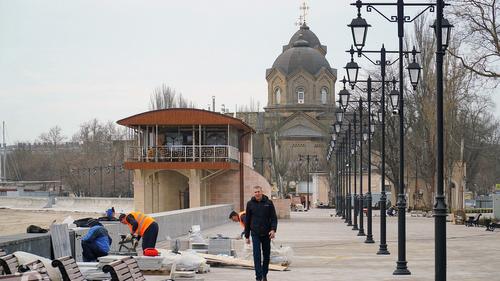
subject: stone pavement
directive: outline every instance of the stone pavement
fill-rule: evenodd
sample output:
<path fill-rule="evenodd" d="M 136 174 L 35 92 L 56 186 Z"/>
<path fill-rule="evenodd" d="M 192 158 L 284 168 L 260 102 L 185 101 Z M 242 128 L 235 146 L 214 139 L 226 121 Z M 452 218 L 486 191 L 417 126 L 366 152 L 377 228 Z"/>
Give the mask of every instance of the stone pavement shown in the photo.
<path fill-rule="evenodd" d="M 292 213 L 291 220 L 280 220 L 275 243 L 292 247 L 295 255 L 289 271 L 283 272 L 270 272 L 268 279 L 272 281 L 305 280 L 415 280 L 423 281 L 434 280 L 434 218 L 414 217 L 407 216 L 407 254 L 408 268 L 412 274 L 408 276 L 393 276 L 397 258 L 397 217 L 388 218 L 388 248 L 391 254 L 387 256 L 377 256 L 379 233 L 379 217 L 374 218 L 374 234 L 375 244 L 364 244 L 365 237 L 357 236 L 358 231 L 351 230 L 340 218 L 330 217 L 334 210 L 314 209 L 308 212 Z M 500 280 L 500 231 L 488 232 L 483 228 L 469 228 L 462 225 L 454 225 L 447 223 L 448 280 Z M 252 270 L 227 267 L 212 267 L 210 273 L 201 275 L 205 281 L 224 281 L 255 280 Z M 221 226 L 205 230 L 202 234 L 211 236 L 219 233 L 227 236 L 236 237 L 240 231 L 239 224 L 228 223 Z M 236 250 L 241 251 L 244 242 L 240 240 L 235 243 Z"/>

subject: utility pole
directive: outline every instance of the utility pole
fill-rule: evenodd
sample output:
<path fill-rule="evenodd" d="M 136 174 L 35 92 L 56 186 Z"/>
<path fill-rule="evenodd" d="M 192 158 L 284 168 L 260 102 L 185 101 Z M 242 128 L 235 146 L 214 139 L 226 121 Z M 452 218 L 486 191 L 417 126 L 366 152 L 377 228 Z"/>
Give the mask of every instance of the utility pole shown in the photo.
<path fill-rule="evenodd" d="M 0 181 L 5 181 L 7 180 L 6 171 L 6 158 L 7 156 L 5 138 L 5 121 L 2 121 L 2 125 L 3 129 L 2 130 L 3 132 L 2 137 L 3 153 L 0 165 L 2 170 L 1 173 L 0 177 Z"/>

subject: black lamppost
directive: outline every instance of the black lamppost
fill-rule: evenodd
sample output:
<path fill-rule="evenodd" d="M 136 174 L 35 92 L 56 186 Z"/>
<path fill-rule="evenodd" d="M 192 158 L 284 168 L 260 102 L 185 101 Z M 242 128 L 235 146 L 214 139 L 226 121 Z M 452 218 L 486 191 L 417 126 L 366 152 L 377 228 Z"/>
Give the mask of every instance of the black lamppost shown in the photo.
<path fill-rule="evenodd" d="M 398 26 L 399 52 L 399 106 L 398 110 L 399 114 L 399 130 L 400 134 L 399 139 L 400 160 L 399 175 L 399 190 L 397 203 L 398 207 L 398 257 L 397 266 L 394 275 L 407 275 L 411 274 L 407 267 L 406 254 L 406 203 L 404 183 L 404 116 L 403 69 L 403 48 L 404 24 L 413 21 L 427 10 L 434 10 L 435 4 L 431 3 L 409 3 L 405 4 L 403 0 L 399 0 L 395 3 L 363 3 L 359 0 L 350 5 L 355 5 L 358 10 L 358 18 L 361 18 L 360 11 L 362 6 L 367 6 L 367 11 L 370 12 L 374 10 L 390 22 L 396 22 Z M 397 16 L 387 17 L 375 7 L 379 6 L 397 6 Z M 415 17 L 406 16 L 404 10 L 405 6 L 426 7 Z M 356 46 L 356 40 L 364 42 L 357 47 L 359 51 L 364 47 L 366 39 L 366 31 L 362 39 L 363 40 L 354 38 L 357 34 L 354 32 L 354 28 L 351 23 L 350 27 L 352 28 L 354 41 Z M 370 25 L 366 24 L 364 29 L 367 30 Z M 410 75 L 413 73 L 410 70 Z M 357 26 L 358 29 L 362 28 Z"/>
<path fill-rule="evenodd" d="M 96 175 L 99 170 L 100 173 L 99 188 L 99 196 L 102 197 L 104 196 L 103 183 L 103 170 L 107 174 L 113 173 L 113 194 L 115 194 L 116 188 L 116 169 L 119 169 L 119 175 L 125 172 L 123 165 L 112 165 L 110 164 L 106 166 L 98 166 L 90 168 L 91 167 L 85 168 L 70 168 L 70 172 L 79 176 L 81 172 L 83 176 L 87 172 L 88 180 L 88 195 L 92 197 L 91 186 L 91 175 Z M 129 174 L 129 182 L 130 180 L 130 172 Z"/>
<path fill-rule="evenodd" d="M 318 159 L 317 155 L 312 155 L 306 154 L 308 155 L 299 155 L 299 161 L 302 163 L 303 160 L 306 160 L 307 166 L 307 188 L 306 207 L 307 212 L 310 208 L 309 191 L 309 182 L 310 164 L 310 160 L 314 160 L 316 163 L 317 165 Z"/>
<path fill-rule="evenodd" d="M 444 134 L 443 111 L 443 60 L 447 46 L 448 46 L 451 27 L 450 23 L 443 17 L 443 11 L 445 4 L 444 0 L 437 0 L 436 22 L 433 26 L 435 31 L 437 41 L 436 60 L 436 92 L 437 142 L 437 184 L 434 209 L 435 231 L 435 280 L 440 281 L 446 281 L 447 252 L 446 247 L 446 215 L 447 209 L 444 192 L 444 168 L 443 164 L 444 154 Z"/>
<path fill-rule="evenodd" d="M 272 159 L 269 157 L 258 157 L 254 158 L 254 161 L 260 161 L 260 174 L 264 176 L 264 161 L 269 161 Z M 254 165 L 255 167 L 255 164 Z"/>
<path fill-rule="evenodd" d="M 377 119 L 381 125 L 381 195 L 379 203 L 380 211 L 380 244 L 377 254 L 382 255 L 390 254 L 387 249 L 386 236 L 386 206 L 387 198 L 385 188 L 385 121 L 384 123 L 386 109 L 385 102 L 385 87 L 386 67 L 393 64 L 398 60 L 391 62 L 385 58 L 387 53 L 400 53 L 397 51 L 387 51 L 383 44 L 380 51 L 357 50 L 358 57 L 364 57 L 373 64 L 380 67 L 381 82 L 381 88 L 380 113 Z M 369 186 L 366 198 L 368 202 L 367 215 L 367 228 L 368 230 L 366 243 L 372 243 L 372 227 L 371 184 Z M 408 67 L 410 73 L 410 77 L 416 86 L 420 74 L 420 66 L 416 61 L 415 57 L 417 52 L 414 48 L 412 52 L 404 51 L 404 55 L 413 54 L 413 61 Z M 356 73 L 356 79 L 349 82 L 353 89 L 357 82 L 357 74 L 359 67 L 354 61 L 354 50 L 351 45 L 351 49 L 347 51 L 351 56 L 351 61 L 345 67 L 348 73 Z M 371 82 L 375 82 L 370 79 L 367 83 L 368 102 L 369 112 L 371 112 Z M 366 55 L 373 53 L 380 54 L 380 60 L 374 61 Z M 368 181 L 371 183 L 371 167 L 369 164 L 369 170 Z M 399 98 L 399 92 L 395 91 L 396 105 Z M 393 86 L 397 82 L 393 78 Z M 397 106 L 394 108 L 397 110 Z M 372 127 L 371 123 L 369 126 Z"/>
<path fill-rule="evenodd" d="M 371 86 L 369 87 L 370 93 L 369 101 L 364 101 L 360 98 L 356 101 L 351 101 L 357 103 L 357 106 L 353 114 L 353 121 L 352 121 L 354 128 L 354 145 L 355 149 L 351 149 L 351 152 L 354 156 L 354 168 L 355 172 L 354 181 L 354 194 L 355 198 L 354 203 L 354 223 L 353 230 L 359 230 L 358 236 L 365 236 L 363 218 L 364 214 L 363 209 L 364 204 L 363 191 L 363 167 L 362 163 L 363 159 L 362 143 L 363 129 L 363 103 L 367 102 L 371 103 Z M 339 104 L 345 111 L 350 103 L 349 99 L 350 95 L 349 91 L 345 89 L 345 83 L 347 82 L 344 77 L 342 81 L 344 85 L 344 89 L 339 92 Z M 356 165 L 357 161 L 356 148 L 359 148 L 360 153 L 359 178 L 360 183 L 359 186 L 359 196 L 357 196 L 357 186 Z M 370 234 L 367 243 L 372 243 L 372 235 Z M 359 116 L 359 133 L 357 129 L 357 116 Z M 359 213 L 359 228 L 357 224 L 357 216 Z M 351 60 L 351 65 L 355 64 L 353 60 Z M 370 104 L 367 108 L 371 111 Z M 349 65 L 345 68 L 349 71 Z M 354 82 L 351 86 L 355 86 L 355 80 Z M 357 135 L 359 135 L 359 142 L 357 139 Z M 371 85 L 371 79 L 368 81 Z M 368 190 L 371 190 L 370 186 Z M 370 231 L 371 231 L 371 224 L 370 226 Z M 370 129 L 370 122 L 369 127 Z"/>

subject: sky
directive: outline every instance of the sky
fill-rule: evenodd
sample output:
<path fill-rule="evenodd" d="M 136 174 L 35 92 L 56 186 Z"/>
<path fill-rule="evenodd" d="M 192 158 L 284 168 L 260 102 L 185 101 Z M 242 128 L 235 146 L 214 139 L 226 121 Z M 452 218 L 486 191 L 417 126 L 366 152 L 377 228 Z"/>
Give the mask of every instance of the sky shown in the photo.
<path fill-rule="evenodd" d="M 201 108 L 208 108 L 212 95 L 216 97 L 217 111 L 223 103 L 232 112 L 236 105 L 250 104 L 251 97 L 263 106 L 267 103 L 267 85 L 265 73 L 298 28 L 295 24 L 301 13 L 299 8 L 303 0 L 186 0 L 179 1 L 79 0 L 46 0 L 42 1 L 0 0 L 0 121 L 5 121 L 7 143 L 12 144 L 18 141 L 34 141 L 42 133 L 57 125 L 69 139 L 78 130 L 79 125 L 94 118 L 104 121 L 114 121 L 148 110 L 150 96 L 154 89 L 166 83 Z M 346 0 L 310 0 L 306 2 L 310 8 L 306 20 L 311 29 L 328 48 L 327 58 L 333 68 L 338 69 L 339 81 L 344 74 L 343 67 L 350 58 L 345 52 L 353 42 L 347 25 L 356 15 L 356 9 Z M 368 35 L 366 49 L 380 49 L 383 42 L 388 50 L 397 50 L 397 26 L 385 21 L 376 13 L 362 13 L 372 27 Z M 361 67 L 369 68 L 367 61 L 357 60 Z M 500 98 L 498 94 L 494 99 L 500 105 Z M 396 14 L 389 7 L 387 14 Z M 500 109 L 496 108 L 496 115 L 500 117 Z"/>

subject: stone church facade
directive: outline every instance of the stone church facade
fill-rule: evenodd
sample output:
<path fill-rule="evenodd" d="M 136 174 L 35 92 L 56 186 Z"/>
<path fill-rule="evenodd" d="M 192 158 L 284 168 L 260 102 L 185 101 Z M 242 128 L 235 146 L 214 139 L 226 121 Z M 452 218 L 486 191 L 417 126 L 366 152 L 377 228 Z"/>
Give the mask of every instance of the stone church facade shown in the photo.
<path fill-rule="evenodd" d="M 268 85 L 268 94 L 267 105 L 262 112 L 240 112 L 236 115 L 256 130 L 253 140 L 253 152 L 255 169 L 261 173 L 272 183 L 278 186 L 277 181 L 282 181 L 284 186 L 307 181 L 307 155 L 309 155 L 310 189 L 310 195 L 311 205 L 315 202 L 328 203 L 330 195 L 329 190 L 329 168 L 325 158 L 332 132 L 331 126 L 335 120 L 335 83 L 337 79 L 337 70 L 332 68 L 326 58 L 327 48 L 304 22 L 283 48 L 281 53 L 275 60 L 271 67 L 266 70 L 266 78 Z M 291 192 L 304 194 L 308 192 L 297 187 Z"/>

